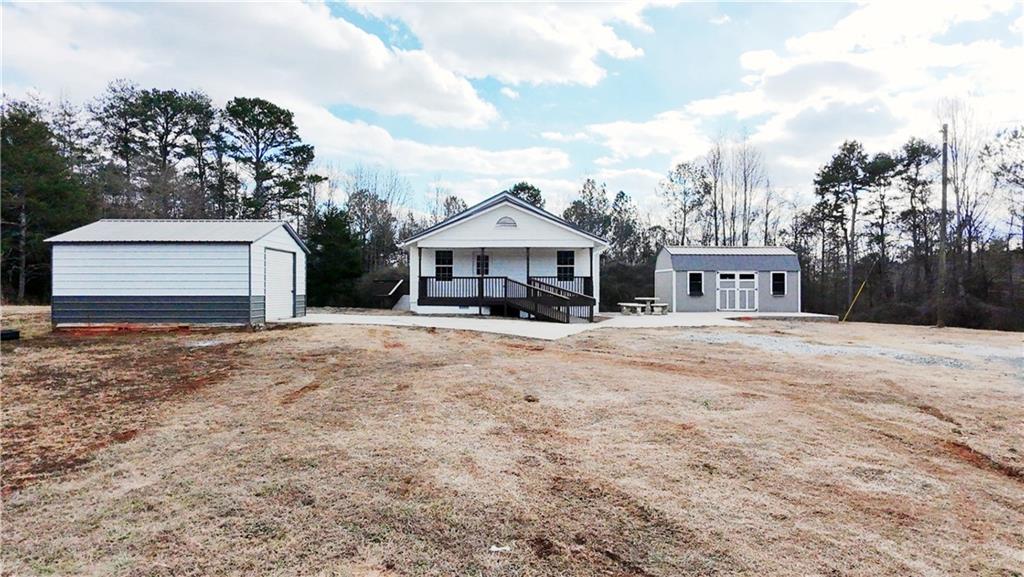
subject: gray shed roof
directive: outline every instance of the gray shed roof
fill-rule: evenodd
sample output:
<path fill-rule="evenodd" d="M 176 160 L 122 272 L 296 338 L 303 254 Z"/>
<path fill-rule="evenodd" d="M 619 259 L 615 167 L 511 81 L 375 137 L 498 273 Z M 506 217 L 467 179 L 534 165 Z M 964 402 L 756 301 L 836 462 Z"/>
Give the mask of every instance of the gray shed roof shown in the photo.
<path fill-rule="evenodd" d="M 309 252 L 291 225 L 283 221 L 255 220 L 198 220 L 144 219 L 103 219 L 45 240 L 50 243 L 250 243 L 258 240 L 282 226 L 305 252 Z"/>
<path fill-rule="evenodd" d="M 786 247 L 679 247 L 667 246 L 663 248 L 671 257 L 672 269 L 679 271 L 696 270 L 711 271 L 800 271 L 800 265 L 796 253 Z"/>

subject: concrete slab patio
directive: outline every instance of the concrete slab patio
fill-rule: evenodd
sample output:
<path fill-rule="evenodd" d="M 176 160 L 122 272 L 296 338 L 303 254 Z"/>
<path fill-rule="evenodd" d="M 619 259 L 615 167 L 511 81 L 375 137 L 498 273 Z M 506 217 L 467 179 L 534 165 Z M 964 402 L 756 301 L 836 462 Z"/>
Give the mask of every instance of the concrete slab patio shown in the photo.
<path fill-rule="evenodd" d="M 605 313 L 607 320 L 594 323 L 566 324 L 527 320 L 472 316 L 458 317 L 444 316 L 337 314 L 313 313 L 303 317 L 282 320 L 277 322 L 292 324 L 332 324 L 402 326 L 475 331 L 546 340 L 556 340 L 591 330 L 621 328 L 699 327 L 710 326 L 744 326 L 742 320 L 765 319 L 824 321 L 836 321 L 834 316 L 809 313 L 674 313 L 663 315 L 622 315 L 615 313 Z"/>

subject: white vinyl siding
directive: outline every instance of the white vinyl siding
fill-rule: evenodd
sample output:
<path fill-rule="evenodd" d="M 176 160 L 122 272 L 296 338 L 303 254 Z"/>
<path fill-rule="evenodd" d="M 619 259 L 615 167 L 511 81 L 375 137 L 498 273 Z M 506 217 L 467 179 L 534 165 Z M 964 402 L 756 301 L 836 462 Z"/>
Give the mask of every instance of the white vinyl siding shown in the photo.
<path fill-rule="evenodd" d="M 459 223 L 429 235 L 414 243 L 418 246 L 425 248 L 459 248 L 496 247 L 516 248 L 529 246 L 534 247 L 551 247 L 570 248 L 594 246 L 595 242 L 578 232 L 515 206 L 504 204 L 470 217 Z M 497 226 L 498 221 L 506 217 L 510 218 L 516 222 L 516 226 Z"/>
<path fill-rule="evenodd" d="M 53 296 L 211 296 L 248 295 L 249 281 L 248 244 L 184 243 L 98 243 L 94 244 L 54 244 L 53 249 Z"/>
<path fill-rule="evenodd" d="M 522 282 L 526 281 L 526 248 L 486 248 L 483 253 L 489 256 L 489 276 L 505 276 Z M 557 249 L 541 248 L 532 248 L 530 252 L 530 277 L 555 277 L 557 273 Z M 453 256 L 453 276 L 476 276 L 476 256 L 480 254 L 480 249 L 451 249 Z M 575 259 L 574 271 L 576 276 L 590 276 L 590 249 L 574 249 Z M 436 252 L 450 249 L 441 249 L 423 248 L 422 253 L 422 274 L 427 277 L 436 276 Z M 416 272 L 418 265 L 412 268 L 412 272 Z M 594 261 L 600 258 L 595 254 Z M 414 248 L 413 253 L 419 254 Z"/>
<path fill-rule="evenodd" d="M 284 318 L 290 318 L 294 316 L 294 271 L 295 253 L 269 249 L 265 249 L 266 270 L 265 285 L 266 299 L 266 321 Z"/>

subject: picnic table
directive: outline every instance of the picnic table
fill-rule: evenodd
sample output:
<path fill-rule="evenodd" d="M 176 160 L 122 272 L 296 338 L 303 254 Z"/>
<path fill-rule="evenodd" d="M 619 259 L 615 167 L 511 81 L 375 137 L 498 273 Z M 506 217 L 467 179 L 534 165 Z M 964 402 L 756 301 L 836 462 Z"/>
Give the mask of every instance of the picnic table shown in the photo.
<path fill-rule="evenodd" d="M 646 314 L 653 314 L 653 304 L 657 301 L 657 297 L 635 297 L 634 300 L 644 305 Z"/>
<path fill-rule="evenodd" d="M 656 297 L 635 297 L 636 302 L 629 303 L 623 302 L 618 303 L 622 310 L 622 314 L 654 314 L 656 310 L 660 314 L 665 314 L 669 305 L 665 303 L 658 303 Z"/>

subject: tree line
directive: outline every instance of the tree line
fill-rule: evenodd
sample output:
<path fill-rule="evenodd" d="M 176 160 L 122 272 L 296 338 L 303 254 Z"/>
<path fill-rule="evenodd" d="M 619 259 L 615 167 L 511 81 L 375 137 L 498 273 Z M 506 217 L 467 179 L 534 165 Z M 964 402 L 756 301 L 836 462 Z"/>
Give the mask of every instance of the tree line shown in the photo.
<path fill-rule="evenodd" d="M 700 158 L 676 164 L 656 186 L 659 209 L 645 213 L 627 191 L 610 192 L 605 184 L 587 177 L 561 217 L 611 242 L 602 265 L 603 300 L 612 303 L 653 292 L 653 260 L 663 245 L 784 245 L 798 252 L 803 271 L 804 309 L 841 315 L 851 303 L 861 282 L 868 281 L 851 318 L 924 323 L 935 322 L 941 216 L 947 220 L 950 324 L 1021 328 L 1024 218 L 1024 127 L 985 132 L 966 103 L 951 100 L 942 104 L 939 117 L 949 126 L 948 163 L 949 206 L 944 214 L 936 202 L 941 183 L 941 142 L 913 137 L 895 151 L 869 151 L 858 141 L 843 142 L 808 185 L 814 200 L 799 202 L 773 188 L 762 151 L 744 136 L 716 139 Z M 412 186 L 398 171 L 369 166 L 339 167 L 316 162 L 314 148 L 301 140 L 292 112 L 261 98 L 236 97 L 218 109 L 205 93 L 143 88 L 126 81 L 115 81 L 100 95 L 81 107 L 66 101 L 6 100 L 0 120 L 2 143 L 2 275 L 4 300 L 45 302 L 49 292 L 49 253 L 42 239 L 99 218 L 271 218 L 291 221 L 310 247 L 308 292 L 311 305 L 372 306 L 380 289 L 376 281 L 406 277 L 406 254 L 397 247 L 401 239 L 466 209 L 465 200 L 441 186 L 426 191 L 426 210 L 411 210 Z M 542 190 L 522 181 L 507 191 L 548 210 Z"/>

